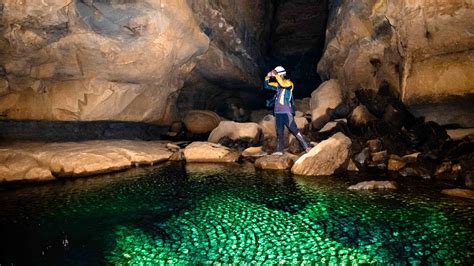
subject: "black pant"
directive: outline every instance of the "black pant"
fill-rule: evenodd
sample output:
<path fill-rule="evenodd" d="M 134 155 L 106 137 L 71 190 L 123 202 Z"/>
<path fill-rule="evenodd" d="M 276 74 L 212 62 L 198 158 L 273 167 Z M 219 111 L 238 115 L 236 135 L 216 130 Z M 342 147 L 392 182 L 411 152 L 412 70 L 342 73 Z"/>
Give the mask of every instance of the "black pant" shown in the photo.
<path fill-rule="evenodd" d="M 290 113 L 275 113 L 276 124 L 277 142 L 276 151 L 278 152 L 282 152 L 284 148 L 284 127 L 287 126 L 290 131 L 298 140 L 304 149 L 306 150 L 309 146 L 303 138 L 295 122 L 293 115 Z"/>

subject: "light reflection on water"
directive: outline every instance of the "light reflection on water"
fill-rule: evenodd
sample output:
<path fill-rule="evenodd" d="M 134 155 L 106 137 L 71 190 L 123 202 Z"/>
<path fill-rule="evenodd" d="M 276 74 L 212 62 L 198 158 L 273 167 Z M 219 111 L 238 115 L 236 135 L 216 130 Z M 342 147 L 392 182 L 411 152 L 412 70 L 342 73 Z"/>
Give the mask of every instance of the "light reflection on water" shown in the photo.
<path fill-rule="evenodd" d="M 292 177 L 286 172 L 255 171 L 252 165 L 224 164 L 190 164 L 168 163 L 157 167 L 143 168 L 116 174 L 12 190 L 0 191 L 0 233 L 3 237 L 0 254 L 0 263 L 18 263 L 31 262 L 43 264 L 152 263 L 209 263 L 213 262 L 268 263 L 316 262 L 323 263 L 437 263 L 441 262 L 472 263 L 474 256 L 474 202 L 444 196 L 427 181 L 402 183 L 398 191 L 351 191 L 346 188 L 355 181 L 338 177 L 315 178 L 305 177 Z"/>

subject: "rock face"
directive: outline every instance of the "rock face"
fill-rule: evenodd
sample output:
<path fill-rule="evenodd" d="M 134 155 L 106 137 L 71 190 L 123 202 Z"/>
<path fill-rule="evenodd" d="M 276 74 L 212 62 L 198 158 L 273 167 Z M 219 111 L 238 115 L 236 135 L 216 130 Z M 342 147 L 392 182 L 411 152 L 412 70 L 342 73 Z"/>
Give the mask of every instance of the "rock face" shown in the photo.
<path fill-rule="evenodd" d="M 354 190 L 360 190 L 379 189 L 396 189 L 397 187 L 396 182 L 392 181 L 364 181 L 366 182 L 361 182 L 351 186 L 347 189 Z"/>
<path fill-rule="evenodd" d="M 404 102 L 414 107 L 422 103 L 427 103 L 426 108 L 419 108 L 418 114 L 424 115 L 435 109 L 437 113 L 444 114 L 442 110 L 436 108 L 453 97 L 472 95 L 474 88 L 474 42 L 472 24 L 474 20 L 474 6 L 473 2 L 457 1 L 417 1 L 404 0 L 400 1 L 373 1 L 369 2 L 337 1 L 330 2 L 330 13 L 326 38 L 325 52 L 318 66 L 318 73 L 325 79 L 338 79 L 344 89 L 353 91 L 361 87 L 375 90 L 379 88 L 383 82 L 388 82 L 389 86 L 398 93 Z M 474 107 L 466 103 L 464 110 L 455 100 L 449 109 L 452 117 L 457 117 L 458 121 L 451 119 L 450 123 L 459 123 L 465 126 L 474 123 L 468 114 Z M 430 115 L 434 120 L 441 119 L 442 115 Z M 464 99 L 472 102 L 472 96 Z M 459 116 L 452 116 L 453 112 Z"/>
<path fill-rule="evenodd" d="M 350 148 L 352 143 L 350 139 L 340 132 L 330 138 L 321 142 L 308 153 L 299 158 L 295 163 L 291 169 L 292 173 L 302 175 L 312 175 L 317 176 L 334 174 L 337 170 L 345 170 L 343 166 L 347 167 L 350 157 Z"/>
<path fill-rule="evenodd" d="M 267 1 L 242 0 L 237 4 L 208 1 L 163 0 L 125 1 L 114 0 L 106 1 L 93 0 L 89 1 L 48 1 L 42 4 L 7 0 L 2 2 L 0 29 L 0 114 L 10 119 L 57 120 L 113 120 L 170 123 L 177 112 L 175 104 L 179 91 L 185 85 L 202 84 L 201 80 L 220 81 L 225 75 L 228 85 L 254 87 L 259 85 L 257 63 L 260 59 L 260 47 L 255 45 L 264 35 L 264 13 L 269 9 Z"/>
<path fill-rule="evenodd" d="M 218 163 L 223 162 L 233 162 L 237 161 L 239 157 L 238 153 L 222 145 L 208 142 L 193 142 L 184 149 L 184 155 L 186 162 L 214 162 Z"/>
<path fill-rule="evenodd" d="M 120 140 L 114 140 L 112 141 L 96 141 L 76 142 L 54 143 L 37 143 L 5 144 L 0 147 L 0 182 L 23 181 L 23 180 L 36 181 L 52 180 L 56 177 L 70 177 L 85 176 L 116 171 L 129 168 L 133 166 L 145 164 L 148 165 L 167 160 L 171 157 L 172 152 L 168 150 L 163 142 L 132 141 Z"/>

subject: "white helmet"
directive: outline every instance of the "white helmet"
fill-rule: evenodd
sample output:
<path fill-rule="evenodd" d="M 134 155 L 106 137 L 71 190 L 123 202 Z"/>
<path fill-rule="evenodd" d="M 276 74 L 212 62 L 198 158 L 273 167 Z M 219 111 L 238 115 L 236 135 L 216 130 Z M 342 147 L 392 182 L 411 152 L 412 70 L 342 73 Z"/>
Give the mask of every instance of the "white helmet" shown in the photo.
<path fill-rule="evenodd" d="M 277 68 L 276 66 L 274 70 L 280 75 L 283 76 L 287 75 L 286 74 L 286 70 L 281 66 L 277 66 Z"/>

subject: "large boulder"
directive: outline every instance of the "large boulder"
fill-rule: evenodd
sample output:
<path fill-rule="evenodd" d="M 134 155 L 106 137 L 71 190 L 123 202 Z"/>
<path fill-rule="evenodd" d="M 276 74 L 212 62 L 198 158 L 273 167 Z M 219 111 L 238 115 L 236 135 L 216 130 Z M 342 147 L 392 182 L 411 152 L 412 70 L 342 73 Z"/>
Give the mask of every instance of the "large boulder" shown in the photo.
<path fill-rule="evenodd" d="M 341 87 L 338 80 L 332 79 L 322 83 L 311 95 L 310 107 L 311 111 L 313 128 L 317 130 L 321 129 L 331 118 L 330 111 L 337 108 L 341 104 L 343 100 L 343 95 Z"/>
<path fill-rule="evenodd" d="M 217 163 L 224 162 L 234 162 L 239 159 L 239 155 L 237 152 L 219 144 L 208 142 L 193 142 L 184 149 L 184 155 L 186 162 L 213 162 Z"/>
<path fill-rule="evenodd" d="M 216 113 L 211 111 L 201 110 L 192 110 L 187 113 L 183 120 L 183 122 L 189 132 L 196 134 L 202 134 L 209 133 L 218 126 L 221 121 L 220 117 Z"/>
<path fill-rule="evenodd" d="M 256 123 L 251 122 L 245 123 L 240 123 L 232 121 L 222 121 L 210 134 L 208 140 L 209 142 L 218 143 L 221 138 L 227 137 L 233 140 L 246 139 L 253 141 L 258 140 L 260 136 L 261 132 L 260 126 Z"/>
<path fill-rule="evenodd" d="M 330 138 L 321 142 L 312 149 L 309 153 L 305 154 L 296 161 L 291 170 L 293 174 L 318 176 L 329 175 L 336 173 L 338 171 L 346 169 L 350 158 L 350 149 L 352 142 L 348 137 L 341 133 L 338 133 Z"/>
<path fill-rule="evenodd" d="M 472 114 L 474 110 L 472 103 L 472 93 L 474 89 L 474 57 L 472 31 L 472 21 L 474 21 L 474 4 L 463 1 L 421 1 L 401 0 L 396 2 L 388 1 L 336 1 L 330 9 L 324 54 L 318 64 L 318 72 L 323 79 L 338 79 L 344 89 L 352 91 L 362 88 L 376 90 L 385 82 L 418 114 L 443 124 L 456 123 L 466 126 L 473 126 Z M 471 97 L 466 98 L 470 93 Z"/>

